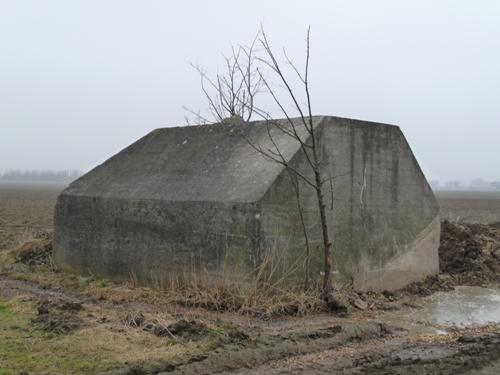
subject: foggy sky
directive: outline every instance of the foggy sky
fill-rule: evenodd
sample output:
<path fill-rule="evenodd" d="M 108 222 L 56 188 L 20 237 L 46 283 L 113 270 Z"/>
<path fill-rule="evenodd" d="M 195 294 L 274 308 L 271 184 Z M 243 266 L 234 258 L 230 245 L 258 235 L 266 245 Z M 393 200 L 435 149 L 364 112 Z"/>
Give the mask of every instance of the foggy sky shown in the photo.
<path fill-rule="evenodd" d="M 183 106 L 203 110 L 206 106 L 199 88 L 199 78 L 188 63 L 197 61 L 213 71 L 222 65 L 221 52 L 228 52 L 231 44 L 250 43 L 262 21 L 277 53 L 283 45 L 300 62 L 304 54 L 304 39 L 307 26 L 311 24 L 311 77 L 313 112 L 396 124 L 402 128 L 420 164 L 429 178 L 470 180 L 474 177 L 500 180 L 500 2 L 496 0 L 342 1 L 297 1 L 285 0 L 219 1 L 31 0 L 0 0 L 0 171 L 10 169 L 90 169 L 154 128 L 185 124 Z"/>

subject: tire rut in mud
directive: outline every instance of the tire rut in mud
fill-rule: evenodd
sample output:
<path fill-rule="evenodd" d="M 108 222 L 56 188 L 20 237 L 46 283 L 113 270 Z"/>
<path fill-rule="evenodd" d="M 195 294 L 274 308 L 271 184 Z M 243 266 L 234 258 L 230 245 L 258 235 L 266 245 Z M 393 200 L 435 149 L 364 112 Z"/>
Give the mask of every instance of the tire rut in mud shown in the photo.
<path fill-rule="evenodd" d="M 467 336 L 461 337 L 454 343 L 447 345 L 408 348 L 377 359 L 369 356 L 358 360 L 354 369 L 346 374 L 359 375 L 409 375 L 413 374 L 424 375 L 447 375 L 470 374 L 474 373 L 478 370 L 493 365 L 497 365 L 500 358 L 500 333 L 478 337 L 471 337 Z"/>
<path fill-rule="evenodd" d="M 384 338 L 392 332 L 385 324 L 363 322 L 365 323 L 351 323 L 322 328 L 316 331 L 300 332 L 290 334 L 270 335 L 260 335 L 243 340 L 224 342 L 210 352 L 203 355 L 195 355 L 187 359 L 167 363 L 149 364 L 142 367 L 135 366 L 106 373 L 106 375 L 147 374 L 165 375 L 170 374 L 203 374 L 230 373 L 246 367 L 256 367 L 267 362 L 281 359 L 293 356 L 306 354 L 342 346 L 348 343 L 377 338 Z"/>

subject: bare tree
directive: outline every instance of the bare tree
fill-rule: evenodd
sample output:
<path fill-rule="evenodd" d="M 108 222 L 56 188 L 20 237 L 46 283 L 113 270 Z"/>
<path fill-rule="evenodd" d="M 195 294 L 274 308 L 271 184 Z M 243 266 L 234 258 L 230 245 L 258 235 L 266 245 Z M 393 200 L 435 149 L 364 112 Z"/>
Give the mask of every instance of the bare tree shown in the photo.
<path fill-rule="evenodd" d="M 303 74 L 291 60 L 284 50 L 285 61 L 296 74 L 302 85 L 306 100 L 306 109 L 302 108 L 297 95 L 292 87 L 272 49 L 264 29 L 261 26 L 261 34 L 260 43 L 265 52 L 265 57 L 258 60 L 271 70 L 278 79 L 292 103 L 292 107 L 299 114 L 300 124 L 296 125 L 273 87 L 259 68 L 259 76 L 266 89 L 285 117 L 289 125 L 287 129 L 277 126 L 279 130 L 299 143 L 307 164 L 313 173 L 313 179 L 307 176 L 296 169 L 283 157 L 276 142 L 273 142 L 274 150 L 269 149 L 265 150 L 257 147 L 257 150 L 272 160 L 281 164 L 303 181 L 315 191 L 320 220 L 323 244 L 324 265 L 323 292 L 326 297 L 332 293 L 332 271 L 331 250 L 332 244 L 329 231 L 324 194 L 324 184 L 332 179 L 324 178 L 319 153 L 319 143 L 314 126 L 309 80 L 310 44 L 310 26 L 307 31 L 306 42 L 306 58 Z M 307 133 L 307 137 L 301 137 L 296 126 L 303 126 Z M 272 121 L 267 117 L 267 121 Z"/>
<path fill-rule="evenodd" d="M 306 243 L 306 289 L 309 283 L 308 275 L 310 248 L 304 213 L 300 198 L 299 180 L 314 191 L 321 225 L 324 272 L 322 286 L 323 297 L 327 300 L 331 300 L 333 287 L 331 251 L 332 245 L 327 216 L 324 192 L 325 184 L 331 187 L 332 177 L 325 178 L 321 165 L 318 135 L 314 125 L 309 82 L 310 40 L 310 27 L 307 31 L 305 65 L 302 73 L 284 51 L 284 62 L 298 78 L 306 104 L 300 105 L 300 99 L 272 49 L 263 26 L 250 47 L 233 50 L 233 55 L 226 59 L 227 72 L 225 76 L 218 75 L 215 81 L 209 80 L 203 70 L 197 69 L 202 79 L 202 89 L 208 101 L 211 114 L 218 121 L 237 115 L 243 117 L 247 121 L 254 116 L 264 120 L 267 126 L 267 133 L 272 146 L 264 147 L 249 140 L 248 144 L 267 159 L 280 164 L 285 167 L 288 172 L 294 189 L 300 218 Z M 299 144 L 311 173 L 305 173 L 293 166 L 283 153 L 273 135 L 272 128 L 290 138 Z M 255 95 L 260 92 L 268 94 L 284 116 L 286 125 L 274 119 L 269 112 L 255 105 Z M 299 121 L 294 121 L 290 111 L 297 112 Z M 260 47 L 258 55 L 254 54 L 257 40 Z M 206 81 L 213 91 L 209 92 L 204 85 Z M 238 79 L 234 79 L 234 72 L 238 72 Z M 291 102 L 291 110 L 284 104 Z M 240 56 L 246 56 L 243 62 Z M 286 99 L 282 98 L 283 92 Z"/>
<path fill-rule="evenodd" d="M 216 74 L 215 78 L 210 78 L 207 71 L 198 64 L 190 64 L 199 73 L 201 84 L 201 89 L 208 103 L 209 116 L 205 116 L 188 108 L 184 107 L 188 112 L 195 116 L 195 122 L 199 124 L 204 124 L 214 122 L 221 122 L 229 118 L 239 118 L 244 121 L 249 122 L 254 113 L 254 100 L 256 96 L 262 88 L 262 83 L 259 73 L 256 68 L 256 44 L 258 41 L 259 33 L 249 46 L 241 46 L 231 48 L 232 52 L 230 56 L 223 55 L 224 63 L 224 68 L 223 73 Z"/>

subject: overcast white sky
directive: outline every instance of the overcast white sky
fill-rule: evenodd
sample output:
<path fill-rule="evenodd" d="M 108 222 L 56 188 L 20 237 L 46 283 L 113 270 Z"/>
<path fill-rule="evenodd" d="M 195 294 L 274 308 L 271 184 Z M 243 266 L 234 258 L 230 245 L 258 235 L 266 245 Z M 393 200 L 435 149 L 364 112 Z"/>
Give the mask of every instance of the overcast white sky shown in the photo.
<path fill-rule="evenodd" d="M 314 112 L 397 124 L 402 128 L 428 178 L 469 180 L 473 178 L 500 179 L 500 0 L 331 1 L 253 0 L 172 1 L 80 0 L 0 0 L 0 169 L 89 169 L 153 129 L 184 124 L 183 104 L 195 109 L 206 107 L 199 89 L 199 79 L 188 63 L 198 61 L 211 70 L 221 65 L 220 53 L 228 51 L 231 44 L 249 43 L 263 21 L 273 45 L 279 50 L 284 45 L 291 55 L 302 58 L 306 26 L 312 25 L 311 80 Z"/>

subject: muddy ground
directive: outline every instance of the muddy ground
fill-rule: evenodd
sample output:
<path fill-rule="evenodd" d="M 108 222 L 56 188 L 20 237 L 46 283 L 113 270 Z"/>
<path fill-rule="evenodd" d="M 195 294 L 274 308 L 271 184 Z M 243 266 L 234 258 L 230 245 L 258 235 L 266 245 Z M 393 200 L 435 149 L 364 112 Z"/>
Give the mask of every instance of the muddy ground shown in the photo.
<path fill-rule="evenodd" d="M 438 296 L 449 296 L 458 285 L 498 288 L 500 271 L 500 228 L 489 225 L 443 222 L 440 275 L 397 292 L 357 294 L 346 290 L 349 313 L 346 317 L 324 312 L 293 314 L 298 309 L 288 309 L 292 313 L 279 316 L 217 311 L 175 303 L 159 291 L 128 284 L 114 284 L 107 280 L 61 273 L 54 268 L 50 259 L 50 219 L 56 191 L 37 191 L 32 188 L 4 190 L 0 189 L 0 361 L 0 374 L 209 374 L 214 373 L 265 374 L 500 374 L 500 324 L 484 320 L 478 324 L 457 326 L 434 318 L 435 310 L 443 306 Z M 487 209 L 487 218 L 500 214 Z M 493 294 L 492 304 L 500 295 Z"/>
<path fill-rule="evenodd" d="M 21 298 L 24 303 L 34 303 L 37 309 L 29 323 L 37 329 L 53 336 L 45 336 L 48 345 L 55 340 L 82 334 L 83 330 L 97 332 L 95 346 L 101 350 L 104 344 L 97 342 L 105 334 L 127 335 L 129 340 L 137 340 L 130 331 L 162 340 L 161 352 L 145 361 L 138 359 L 137 353 L 132 353 L 131 360 L 109 364 L 97 361 L 94 368 L 89 365 L 78 368 L 64 367 L 56 361 L 41 368 L 27 362 L 21 363 L 4 374 L 17 373 L 22 370 L 35 373 L 164 374 L 207 374 L 218 373 L 261 374 L 266 373 L 289 374 L 301 373 L 310 374 L 497 374 L 500 356 L 500 325 L 487 325 L 480 327 L 456 328 L 440 326 L 430 323 L 422 323 L 413 331 L 406 329 L 404 324 L 388 323 L 383 311 L 357 311 L 344 318 L 323 314 L 301 317 L 289 317 L 268 321 L 229 314 L 219 314 L 198 310 L 183 311 L 179 309 L 170 312 L 170 322 L 157 317 L 164 314 L 150 314 L 159 307 L 131 301 L 121 303 L 111 302 L 58 289 L 45 289 L 31 282 L 2 277 L 0 281 L 1 300 Z M 422 297 L 416 297 L 413 307 L 402 307 L 397 314 L 418 315 L 418 305 Z M 130 349 L 140 351 L 142 339 L 132 343 L 125 341 Z M 88 348 L 80 354 L 89 357 Z M 182 349 L 171 353 L 177 346 Z"/>

